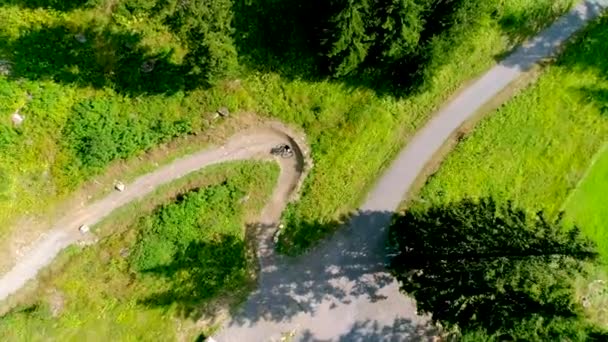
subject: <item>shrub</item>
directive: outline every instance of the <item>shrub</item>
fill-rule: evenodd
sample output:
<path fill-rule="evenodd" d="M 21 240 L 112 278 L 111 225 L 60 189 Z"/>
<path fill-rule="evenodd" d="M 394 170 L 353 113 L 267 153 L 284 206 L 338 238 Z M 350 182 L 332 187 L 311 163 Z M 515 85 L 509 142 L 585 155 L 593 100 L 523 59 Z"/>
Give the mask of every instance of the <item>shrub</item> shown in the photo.
<path fill-rule="evenodd" d="M 81 172 L 85 175 L 95 174 L 101 171 L 112 161 L 118 159 L 125 159 L 154 146 L 159 143 L 175 137 L 191 133 L 192 127 L 190 123 L 182 119 L 177 120 L 164 117 L 153 112 L 139 113 L 137 109 L 129 108 L 130 103 L 120 102 L 120 99 L 92 99 L 76 104 L 73 109 L 73 115 L 69 117 L 63 132 L 64 142 L 76 159 L 77 165 L 67 165 L 68 168 L 81 168 Z"/>
<path fill-rule="evenodd" d="M 143 271 L 168 265 L 177 255 L 183 255 L 191 244 L 201 241 L 205 238 L 209 238 L 210 232 L 221 231 L 238 231 L 240 224 L 240 207 L 234 204 L 244 195 L 231 182 L 222 184 L 186 194 L 175 203 L 161 207 L 154 215 L 143 220 L 140 225 L 141 228 L 131 263 L 136 270 Z"/>

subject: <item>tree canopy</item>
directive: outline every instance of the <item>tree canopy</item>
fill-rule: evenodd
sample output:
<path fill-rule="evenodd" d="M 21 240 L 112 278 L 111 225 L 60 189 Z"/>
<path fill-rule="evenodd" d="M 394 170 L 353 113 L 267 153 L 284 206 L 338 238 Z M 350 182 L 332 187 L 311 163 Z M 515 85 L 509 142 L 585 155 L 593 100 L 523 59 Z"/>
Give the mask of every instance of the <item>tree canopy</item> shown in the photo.
<path fill-rule="evenodd" d="M 310 68 L 334 77 L 375 77 L 398 87 L 422 84 L 449 55 L 452 48 L 458 44 L 462 34 L 470 32 L 473 23 L 492 11 L 494 0 L 333 0 L 326 2 L 315 0 L 306 2 L 265 0 L 254 5 L 244 0 L 189 0 L 128 0 L 121 5 L 124 11 L 160 18 L 187 46 L 189 51 L 185 59 L 192 80 L 213 83 L 232 73 L 238 65 L 239 52 L 260 54 L 260 47 L 248 45 L 240 48 L 238 42 L 249 44 L 253 42 L 266 46 L 269 50 L 257 57 L 259 63 L 265 58 L 272 60 L 275 52 L 302 61 L 290 60 L 286 64 L 297 64 L 304 61 L 317 65 Z"/>
<path fill-rule="evenodd" d="M 584 271 L 585 263 L 596 259 L 595 245 L 582 236 L 577 228 L 565 229 L 559 220 L 550 220 L 541 212 L 532 216 L 508 203 L 500 204 L 487 197 L 478 201 L 469 199 L 420 211 L 409 212 L 397 219 L 390 232 L 390 242 L 396 253 L 391 262 L 391 269 L 400 282 L 402 290 L 415 297 L 419 311 L 431 314 L 434 320 L 449 328 L 457 328 L 464 334 L 483 334 L 498 340 L 525 338 L 536 340 L 554 340 L 568 336 L 573 340 L 584 340 L 594 333 L 581 316 L 581 310 L 575 299 L 572 278 Z"/>

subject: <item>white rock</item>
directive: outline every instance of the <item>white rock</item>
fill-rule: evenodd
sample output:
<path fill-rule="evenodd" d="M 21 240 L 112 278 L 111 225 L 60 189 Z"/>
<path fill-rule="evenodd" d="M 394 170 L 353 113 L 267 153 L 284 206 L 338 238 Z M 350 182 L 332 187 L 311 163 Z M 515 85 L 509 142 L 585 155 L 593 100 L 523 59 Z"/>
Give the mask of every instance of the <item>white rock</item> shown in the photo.
<path fill-rule="evenodd" d="M 14 113 L 13 113 L 11 117 L 11 119 L 14 125 L 17 126 L 21 125 L 23 122 L 25 118 L 21 115 L 20 115 L 18 111 Z"/>
<path fill-rule="evenodd" d="M 88 233 L 90 231 L 90 227 L 88 225 L 84 224 L 79 227 L 79 231 L 84 234 L 84 233 Z"/>
<path fill-rule="evenodd" d="M 120 182 L 117 182 L 115 185 L 115 189 L 120 192 L 124 191 L 126 187 L 124 183 Z"/>

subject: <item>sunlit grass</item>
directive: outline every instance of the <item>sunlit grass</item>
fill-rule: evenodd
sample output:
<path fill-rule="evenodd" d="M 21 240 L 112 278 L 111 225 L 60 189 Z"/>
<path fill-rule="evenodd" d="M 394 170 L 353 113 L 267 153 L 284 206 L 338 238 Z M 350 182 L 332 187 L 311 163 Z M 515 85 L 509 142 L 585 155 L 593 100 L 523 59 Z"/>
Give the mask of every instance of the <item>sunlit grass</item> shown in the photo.
<path fill-rule="evenodd" d="M 518 205 L 534 210 L 545 210 L 551 214 L 557 214 L 569 193 L 577 184 L 589 166 L 593 157 L 606 140 L 608 132 L 608 117 L 604 111 L 605 100 L 601 95 L 603 89 L 608 89 L 606 74 L 608 62 L 604 57 L 608 47 L 606 19 L 602 19 L 582 35 L 578 41 L 570 46 L 556 65 L 548 67 L 537 83 L 523 92 L 496 112 L 489 115 L 446 159 L 438 172 L 429 179 L 414 205 L 455 201 L 467 197 L 482 197 L 491 196 L 501 199 L 515 201 Z"/>
<path fill-rule="evenodd" d="M 608 149 L 604 148 L 598 154 L 597 160 L 595 160 L 588 173 L 577 188 L 568 199 L 564 207 L 567 221 L 573 223 L 582 228 L 585 233 L 597 243 L 599 251 L 605 262 L 608 262 Z"/>

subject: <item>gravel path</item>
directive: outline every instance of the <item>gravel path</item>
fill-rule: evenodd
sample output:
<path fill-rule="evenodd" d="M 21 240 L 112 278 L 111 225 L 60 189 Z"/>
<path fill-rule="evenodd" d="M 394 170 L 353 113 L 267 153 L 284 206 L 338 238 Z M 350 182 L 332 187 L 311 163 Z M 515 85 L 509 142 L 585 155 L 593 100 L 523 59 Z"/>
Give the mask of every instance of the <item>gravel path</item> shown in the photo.
<path fill-rule="evenodd" d="M 81 234 L 78 230 L 81 224 L 93 225 L 99 222 L 116 209 L 126 204 L 144 197 L 160 186 L 208 166 L 224 162 L 253 159 L 268 159 L 270 149 L 278 144 L 287 143 L 294 147 L 295 157 L 287 159 L 277 158 L 281 170 L 278 183 L 269 202 L 262 211 L 262 222 L 276 222 L 282 211 L 299 184 L 304 171 L 304 162 L 303 153 L 307 153 L 305 145 L 300 141 L 296 142 L 286 128 L 279 124 L 269 124 L 269 126 L 246 131 L 231 138 L 225 145 L 215 149 L 206 150 L 177 160 L 137 179 L 132 183 L 127 185 L 123 192 L 114 192 L 102 199 L 65 216 L 56 223 L 17 263 L 14 267 L 0 278 L 0 301 L 5 299 L 35 277 L 39 270 L 48 265 L 62 249 L 81 240 L 90 240 L 91 236 Z M 263 247 L 272 236 L 272 230 L 260 231 Z M 264 258 L 268 253 L 259 256 Z M 266 247 L 262 251 L 271 250 Z"/>
<path fill-rule="evenodd" d="M 566 15 L 525 44 L 467 88 L 437 113 L 401 152 L 390 167 L 379 180 L 348 227 L 339 231 L 334 237 L 312 252 L 295 260 L 279 260 L 270 267 L 262 270 L 260 290 L 251 297 L 240 312 L 214 338 L 217 342 L 266 341 L 278 341 L 288 336 L 294 341 L 427 341 L 434 340 L 434 330 L 428 326 L 428 319 L 417 315 L 413 301 L 399 293 L 397 284 L 384 269 L 383 249 L 386 229 L 391 217 L 418 175 L 452 133 L 484 105 L 541 59 L 554 55 L 561 44 L 608 6 L 608 0 L 588 0 L 582 2 Z"/>
<path fill-rule="evenodd" d="M 413 301 L 399 293 L 397 284 L 385 270 L 384 245 L 387 226 L 393 213 L 418 175 L 449 136 L 481 107 L 538 61 L 554 54 L 562 43 L 608 6 L 608 0 L 586 0 L 484 75 L 455 98 L 418 133 L 379 180 L 356 216 L 332 238 L 305 256 L 289 260 L 272 253 L 272 233 L 281 212 L 300 180 L 303 170 L 303 159 L 280 160 L 281 175 L 272 199 L 262 214 L 260 256 L 261 261 L 260 287 L 214 338 L 217 342 L 276 341 L 288 336 L 295 341 L 425 341 L 434 339 L 435 332 L 428 324 L 428 319 L 417 315 Z M 227 161 L 257 158 L 275 144 L 292 140 L 284 133 L 274 130 L 263 130 L 237 136 L 222 148 L 201 152 L 176 161 L 136 180 L 123 193 L 114 193 L 105 198 L 63 218 L 14 268 L 0 278 L 0 301 L 19 289 L 43 267 L 49 264 L 60 250 L 80 239 L 77 228 L 81 223 L 94 224 L 122 205 L 146 195 L 159 186 L 206 166 Z"/>

